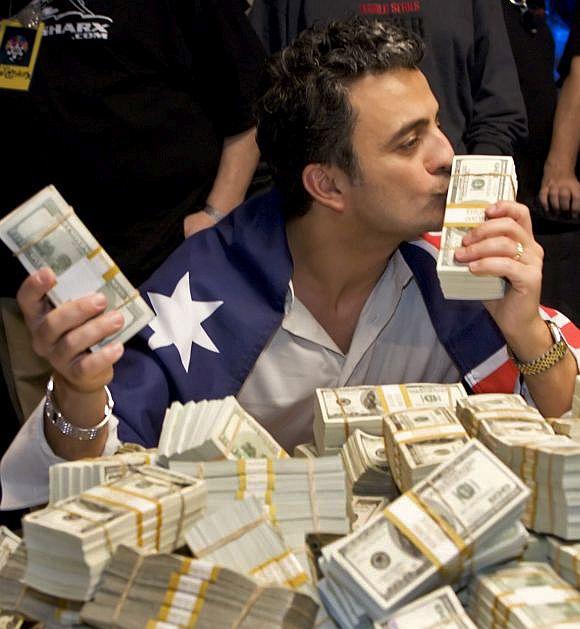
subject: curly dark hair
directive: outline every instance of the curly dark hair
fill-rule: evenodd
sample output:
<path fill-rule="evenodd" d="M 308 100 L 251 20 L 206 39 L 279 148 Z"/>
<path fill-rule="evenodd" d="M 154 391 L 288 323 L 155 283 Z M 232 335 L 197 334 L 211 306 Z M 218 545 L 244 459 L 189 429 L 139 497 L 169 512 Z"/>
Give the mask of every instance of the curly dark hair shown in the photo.
<path fill-rule="evenodd" d="M 302 32 L 292 44 L 271 58 L 266 69 L 261 97 L 257 104 L 257 140 L 263 157 L 270 167 L 275 181 L 283 196 L 286 218 L 303 215 L 309 210 L 312 199 L 302 185 L 302 171 L 310 162 L 339 166 L 354 182 L 361 177 L 356 155 L 352 146 L 352 134 L 355 122 L 355 116 L 348 98 L 348 87 L 351 82 L 368 74 L 378 74 L 397 69 L 416 69 L 423 55 L 423 44 L 420 39 L 388 22 L 357 17 L 346 21 L 334 21 L 325 26 L 316 25 Z"/>

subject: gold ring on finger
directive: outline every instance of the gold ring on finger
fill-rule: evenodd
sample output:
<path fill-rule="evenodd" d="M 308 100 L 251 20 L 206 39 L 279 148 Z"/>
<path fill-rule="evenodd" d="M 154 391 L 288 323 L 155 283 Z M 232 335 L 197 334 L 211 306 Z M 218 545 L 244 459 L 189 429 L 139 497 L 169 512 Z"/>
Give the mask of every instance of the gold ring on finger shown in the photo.
<path fill-rule="evenodd" d="M 518 262 L 523 255 L 525 251 L 523 246 L 521 242 L 517 242 L 516 245 L 516 251 L 513 257 Z"/>

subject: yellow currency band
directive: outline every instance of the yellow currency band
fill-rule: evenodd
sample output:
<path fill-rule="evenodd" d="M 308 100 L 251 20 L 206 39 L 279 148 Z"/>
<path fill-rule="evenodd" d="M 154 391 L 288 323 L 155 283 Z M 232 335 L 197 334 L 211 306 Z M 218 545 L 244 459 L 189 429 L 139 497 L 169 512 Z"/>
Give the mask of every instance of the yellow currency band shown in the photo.
<path fill-rule="evenodd" d="M 136 518 L 136 526 L 137 544 L 139 547 L 143 547 L 143 513 L 137 508 L 124 503 L 100 496 L 91 495 L 85 497 L 89 500 L 110 506 L 117 507 L 126 510 L 135 514 Z"/>
<path fill-rule="evenodd" d="M 160 542 L 163 519 L 163 513 L 162 502 L 158 499 L 130 490 L 113 485 L 109 485 L 108 488 L 114 491 L 135 497 L 153 503 L 156 508 L 156 549 L 159 553 L 160 547 Z"/>
<path fill-rule="evenodd" d="M 471 557 L 472 550 L 450 524 L 436 512 L 412 490 L 407 492 L 408 497 L 433 520 L 458 549 L 459 553 L 456 569 L 452 566 L 447 577 L 451 580 L 460 575 L 463 570 L 464 559 Z"/>
<path fill-rule="evenodd" d="M 394 526 L 401 531 L 401 533 L 411 541 L 413 545 L 417 547 L 431 562 L 438 570 L 443 566 L 435 555 L 431 551 L 401 520 L 386 508 L 383 512 L 384 517 Z"/>

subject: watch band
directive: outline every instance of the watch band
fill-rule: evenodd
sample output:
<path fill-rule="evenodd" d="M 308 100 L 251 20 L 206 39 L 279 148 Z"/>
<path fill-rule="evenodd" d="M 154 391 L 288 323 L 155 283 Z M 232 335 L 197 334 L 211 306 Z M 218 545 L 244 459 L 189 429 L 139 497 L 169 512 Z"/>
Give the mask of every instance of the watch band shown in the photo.
<path fill-rule="evenodd" d="M 202 210 L 209 216 L 217 223 L 225 218 L 226 214 L 216 209 L 215 207 L 208 203 L 207 202 Z"/>
<path fill-rule="evenodd" d="M 568 346 L 563 338 L 560 330 L 556 324 L 551 321 L 547 320 L 545 322 L 549 329 L 554 342 L 547 351 L 540 356 L 530 361 L 520 361 L 508 345 L 508 354 L 513 361 L 520 372 L 524 375 L 532 376 L 540 374 L 546 371 L 563 359 L 568 350 Z"/>
<path fill-rule="evenodd" d="M 58 407 L 54 398 L 54 380 L 52 375 L 46 387 L 46 397 L 44 407 L 44 418 L 56 427 L 64 436 L 83 441 L 87 441 L 94 440 L 102 431 L 108 423 L 112 415 L 114 404 L 109 388 L 105 386 L 105 390 L 107 395 L 107 401 L 104 408 L 104 418 L 97 424 L 89 428 L 78 427 L 67 420 L 63 415 Z"/>

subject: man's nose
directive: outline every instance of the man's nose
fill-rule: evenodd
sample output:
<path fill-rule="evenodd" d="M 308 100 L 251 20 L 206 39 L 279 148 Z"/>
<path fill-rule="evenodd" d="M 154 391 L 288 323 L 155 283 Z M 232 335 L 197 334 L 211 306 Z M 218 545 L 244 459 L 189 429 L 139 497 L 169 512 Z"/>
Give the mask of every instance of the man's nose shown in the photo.
<path fill-rule="evenodd" d="M 429 157 L 426 163 L 426 167 L 429 172 L 433 174 L 450 174 L 454 152 L 452 147 L 446 135 L 438 128 L 436 128 Z"/>

